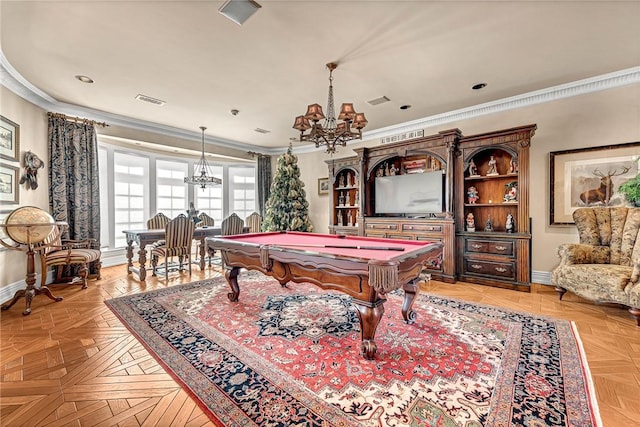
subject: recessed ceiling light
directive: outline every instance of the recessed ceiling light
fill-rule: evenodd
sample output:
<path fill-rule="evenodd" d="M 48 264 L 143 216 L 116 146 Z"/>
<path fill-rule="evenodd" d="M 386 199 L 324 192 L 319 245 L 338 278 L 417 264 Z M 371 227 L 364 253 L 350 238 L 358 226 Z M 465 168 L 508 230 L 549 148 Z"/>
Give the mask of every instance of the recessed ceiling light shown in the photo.
<path fill-rule="evenodd" d="M 261 5 L 252 0 L 229 0 L 219 9 L 219 13 L 228 18 L 239 25 L 241 25 L 259 9 L 261 8 Z"/>
<path fill-rule="evenodd" d="M 81 75 L 76 75 L 75 78 L 84 83 L 94 83 L 94 80 L 91 78 L 87 76 Z"/>
<path fill-rule="evenodd" d="M 401 111 L 402 110 L 406 110 L 411 108 L 411 105 L 405 105 L 407 104 L 400 106 Z"/>
<path fill-rule="evenodd" d="M 472 86 L 473 91 L 474 90 L 479 90 L 485 88 L 487 85 L 487 83 L 478 83 Z"/>

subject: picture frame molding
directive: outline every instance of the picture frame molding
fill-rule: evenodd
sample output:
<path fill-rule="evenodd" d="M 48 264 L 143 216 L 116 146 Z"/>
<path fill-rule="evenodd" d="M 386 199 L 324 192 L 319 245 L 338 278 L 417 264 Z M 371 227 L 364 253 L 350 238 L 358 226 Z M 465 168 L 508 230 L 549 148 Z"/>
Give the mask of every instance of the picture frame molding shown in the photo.
<path fill-rule="evenodd" d="M 329 194 L 329 180 L 328 176 L 323 178 L 318 178 L 318 195 L 324 195 Z"/>
<path fill-rule="evenodd" d="M 1 115 L 0 116 L 0 138 L 2 139 L 0 142 L 0 158 L 12 161 L 19 162 L 20 158 L 20 126 L 16 123 Z M 9 138 L 12 148 L 7 148 L 3 147 L 6 132 L 10 133 Z"/>
<path fill-rule="evenodd" d="M 562 210 L 567 201 L 565 198 L 567 194 L 565 183 L 571 177 L 566 175 L 558 176 L 560 167 L 566 166 L 567 162 L 583 160 L 587 161 L 598 160 L 603 160 L 603 165 L 606 159 L 611 159 L 621 157 L 629 157 L 629 161 L 634 160 L 632 156 L 638 156 L 640 152 L 640 141 L 612 145 L 581 148 L 550 152 L 549 155 L 549 177 L 550 193 L 549 216 L 549 225 L 554 226 L 567 226 L 574 225 L 572 214 L 573 210 L 570 213 Z M 636 173 L 640 173 L 639 169 Z"/>
<path fill-rule="evenodd" d="M 0 163 L 0 173 L 6 173 L 12 175 L 12 192 L 8 197 L 3 195 L 5 194 L 0 192 L 0 201 L 4 204 L 19 204 L 19 168 L 17 167 L 2 163 Z"/>

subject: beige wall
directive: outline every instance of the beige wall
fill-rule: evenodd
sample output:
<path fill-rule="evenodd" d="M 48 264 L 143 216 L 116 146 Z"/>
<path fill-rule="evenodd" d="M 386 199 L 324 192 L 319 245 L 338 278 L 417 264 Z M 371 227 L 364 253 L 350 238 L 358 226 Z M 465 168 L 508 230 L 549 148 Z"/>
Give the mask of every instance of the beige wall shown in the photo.
<path fill-rule="evenodd" d="M 45 161 L 45 168 L 38 171 L 38 187 L 35 191 L 21 186 L 19 192 L 19 204 L 2 204 L 0 210 L 4 211 L 11 210 L 19 206 L 36 206 L 48 210 L 48 165 L 46 161 L 48 157 L 47 142 L 47 120 L 46 111 L 26 101 L 0 85 L 0 109 L 1 115 L 20 125 L 20 162 L 2 162 L 21 168 L 20 177 L 22 173 L 22 157 L 26 151 L 30 150 Z M 26 271 L 26 258 L 23 253 L 11 250 L 3 250 L 0 254 L 0 288 L 24 279 Z"/>
<path fill-rule="evenodd" d="M 582 95 L 489 115 L 432 128 L 425 129 L 425 135 L 430 135 L 446 129 L 459 128 L 464 135 L 469 135 L 535 123 L 538 127 L 532 140 L 531 151 L 530 199 L 532 223 L 532 270 L 539 272 L 550 272 L 557 264 L 555 249 L 560 243 L 578 240 L 574 226 L 549 226 L 549 152 L 570 149 L 640 141 L 640 84 L 623 87 Z M 312 221 L 317 232 L 328 232 L 328 195 L 317 196 L 317 178 L 328 176 L 325 161 L 329 156 L 323 153 L 298 154 L 302 177 L 307 187 Z M 379 139 L 342 147 L 334 157 L 338 158 L 356 155 L 351 149 L 358 146 L 375 146 L 381 144 Z"/>
<path fill-rule="evenodd" d="M 574 227 L 549 227 L 549 184 L 548 155 L 550 151 L 622 143 L 640 140 L 640 84 L 620 88 L 612 89 L 489 115 L 432 128 L 425 129 L 426 136 L 445 129 L 458 128 L 467 135 L 534 123 L 538 124 L 538 129 L 532 141 L 531 156 L 531 215 L 533 222 L 533 271 L 550 272 L 557 263 L 555 248 L 562 242 L 578 240 Z M 0 86 L 1 114 L 21 125 L 21 154 L 30 149 L 43 159 L 47 159 L 47 128 L 46 111 L 24 100 L 5 88 Z M 302 178 L 305 183 L 309 202 L 311 219 L 316 232 L 327 232 L 328 220 L 328 196 L 317 194 L 317 179 L 328 175 L 325 160 L 331 158 L 322 152 L 301 154 L 293 152 L 298 155 Z M 0 254 L 0 288 L 23 279 L 25 270 L 24 255 L 3 250 Z M 20 189 L 20 205 L 32 205 L 48 209 L 48 196 L 47 169 L 39 171 L 40 185 L 37 190 Z M 335 158 L 353 156 L 352 148 L 359 146 L 374 146 L 380 144 L 378 139 L 354 144 L 340 149 Z M 110 128 L 108 132 L 114 136 L 129 138 L 134 135 L 129 131 Z M 3 205 L 2 210 L 12 209 L 18 205 Z M 157 143 L 161 137 L 151 135 L 150 139 Z M 230 152 L 226 154 L 241 156 L 240 152 Z M 275 169 L 276 161 L 275 155 L 272 164 Z"/>

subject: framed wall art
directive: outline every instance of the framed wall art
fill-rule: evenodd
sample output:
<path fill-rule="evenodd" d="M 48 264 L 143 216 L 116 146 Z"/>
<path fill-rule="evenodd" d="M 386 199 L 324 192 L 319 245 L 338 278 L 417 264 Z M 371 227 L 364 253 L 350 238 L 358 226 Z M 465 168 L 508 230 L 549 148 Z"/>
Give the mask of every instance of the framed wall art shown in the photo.
<path fill-rule="evenodd" d="M 621 185 L 638 175 L 640 168 L 640 142 L 632 142 L 623 144 L 550 152 L 550 225 L 569 225 L 574 224 L 572 214 L 577 208 L 584 207 L 609 206 L 631 206 L 619 189 Z"/>
<path fill-rule="evenodd" d="M 0 157 L 12 161 L 19 161 L 19 125 L 4 117 L 5 116 L 0 116 Z"/>
<path fill-rule="evenodd" d="M 327 177 L 325 178 L 319 178 L 318 181 L 318 194 L 321 195 L 328 194 L 329 192 L 329 178 Z"/>
<path fill-rule="evenodd" d="M 19 194 L 18 179 L 19 168 L 10 165 L 0 164 L 0 201 L 4 204 L 15 204 L 19 203 Z"/>

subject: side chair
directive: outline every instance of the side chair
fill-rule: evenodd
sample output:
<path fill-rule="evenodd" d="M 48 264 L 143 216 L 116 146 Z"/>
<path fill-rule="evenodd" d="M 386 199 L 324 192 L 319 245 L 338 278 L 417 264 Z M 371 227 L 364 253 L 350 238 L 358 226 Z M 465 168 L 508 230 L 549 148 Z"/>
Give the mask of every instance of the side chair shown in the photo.
<path fill-rule="evenodd" d="M 260 214 L 256 212 L 251 213 L 246 219 L 246 223 L 249 228 L 249 232 L 252 233 L 257 233 L 261 231 L 261 228 L 262 218 Z"/>
<path fill-rule="evenodd" d="M 147 230 L 163 229 L 167 227 L 166 226 L 171 219 L 161 212 L 159 212 L 149 219 L 147 221 Z M 159 240 L 153 243 L 152 243 L 151 247 L 159 246 L 164 244 L 166 242 L 163 240 Z"/>
<path fill-rule="evenodd" d="M 151 263 L 153 270 L 152 276 L 156 276 L 158 268 L 164 268 L 165 274 L 165 280 L 168 280 L 168 272 L 172 267 L 169 262 L 169 258 L 177 256 L 179 261 L 178 266 L 179 271 L 183 271 L 183 263 L 186 259 L 189 271 L 189 275 L 191 275 L 191 253 L 192 243 L 195 225 L 191 219 L 187 218 L 184 214 L 180 214 L 166 225 L 166 235 L 165 244 L 152 247 L 151 252 Z M 164 261 L 159 267 L 158 262 L 160 257 L 164 257 Z"/>
<path fill-rule="evenodd" d="M 242 234 L 244 230 L 244 221 L 235 213 L 233 213 L 221 221 L 221 235 L 224 236 L 239 234 Z M 208 248 L 208 252 L 212 258 L 215 254 L 215 250 Z M 218 264 L 217 260 L 215 264 Z"/>
<path fill-rule="evenodd" d="M 46 239 L 35 246 L 35 250 L 38 252 L 41 262 L 41 287 L 46 285 L 47 271 L 49 267 L 55 267 L 56 271 L 56 277 L 53 284 L 74 284 L 78 283 L 82 284 L 82 290 L 88 287 L 87 279 L 92 278 L 101 279 L 101 252 L 99 248 L 94 248 L 95 239 L 73 240 L 62 239 L 59 226 L 54 226 L 51 232 Z M 64 272 L 74 265 L 79 267 L 77 274 L 71 273 L 71 275 L 63 276 Z M 95 268 L 95 274 L 90 276 L 90 267 L 92 264 Z"/>
<path fill-rule="evenodd" d="M 196 227 L 215 227 L 215 219 L 210 216 L 204 212 L 202 212 L 197 216 L 200 220 L 196 225 Z M 208 255 L 207 257 L 208 259 L 208 265 L 211 266 L 211 260 L 213 256 L 213 252 L 206 247 Z M 195 253 L 200 253 L 200 248 L 198 247 Z M 198 244 L 199 246 L 201 244 L 199 241 Z M 203 244 L 207 245 L 206 243 L 202 243 Z"/>

